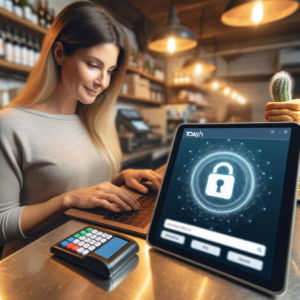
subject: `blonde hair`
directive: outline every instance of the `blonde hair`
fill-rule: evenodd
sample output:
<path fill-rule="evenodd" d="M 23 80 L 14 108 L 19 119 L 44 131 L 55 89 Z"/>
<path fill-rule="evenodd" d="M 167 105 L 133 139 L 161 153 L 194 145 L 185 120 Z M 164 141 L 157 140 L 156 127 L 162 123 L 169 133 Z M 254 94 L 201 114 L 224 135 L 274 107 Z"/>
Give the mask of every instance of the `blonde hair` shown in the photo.
<path fill-rule="evenodd" d="M 58 85 L 60 78 L 60 67 L 56 62 L 53 55 L 53 46 L 57 40 L 63 43 L 65 54 L 70 55 L 80 48 L 89 47 L 98 43 L 112 43 L 119 47 L 120 51 L 117 62 L 117 66 L 111 78 L 110 84 L 108 88 L 98 95 L 94 102 L 89 106 L 77 101 L 76 113 L 81 119 L 88 129 L 91 135 L 93 141 L 101 156 L 111 167 L 111 172 L 110 176 L 112 180 L 120 170 L 121 160 L 121 152 L 114 120 L 114 108 L 127 66 L 128 60 L 129 43 L 125 32 L 118 22 L 113 19 L 104 9 L 93 3 L 85 1 L 80 1 L 71 4 L 64 8 L 56 18 L 45 36 L 40 56 L 38 61 L 29 76 L 26 85 L 20 94 L 11 102 L 2 109 L 18 105 L 29 106 L 35 104 L 50 96 L 54 91 Z"/>

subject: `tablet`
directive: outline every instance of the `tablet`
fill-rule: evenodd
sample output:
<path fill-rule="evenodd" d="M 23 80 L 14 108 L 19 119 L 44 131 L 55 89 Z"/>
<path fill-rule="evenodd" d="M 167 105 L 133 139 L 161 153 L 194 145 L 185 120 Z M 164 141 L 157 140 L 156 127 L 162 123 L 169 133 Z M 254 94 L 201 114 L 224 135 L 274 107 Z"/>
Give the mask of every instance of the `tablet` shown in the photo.
<path fill-rule="evenodd" d="M 300 125 L 290 122 L 275 123 L 221 124 L 188 124 L 179 126 L 177 130 L 147 237 L 148 244 L 157 249 L 234 279 L 271 294 L 281 294 L 286 290 L 290 259 L 292 237 L 297 200 L 300 135 Z"/>

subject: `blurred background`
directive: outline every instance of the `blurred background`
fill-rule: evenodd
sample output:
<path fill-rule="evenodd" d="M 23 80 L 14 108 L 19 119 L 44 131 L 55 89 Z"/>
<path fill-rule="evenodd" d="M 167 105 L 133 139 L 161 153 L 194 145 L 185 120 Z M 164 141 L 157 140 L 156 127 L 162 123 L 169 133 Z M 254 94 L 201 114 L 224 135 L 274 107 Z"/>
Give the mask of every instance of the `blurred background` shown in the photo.
<path fill-rule="evenodd" d="M 157 168 L 166 162 L 177 125 L 184 123 L 250 122 L 262 122 L 264 118 L 264 107 L 267 102 L 272 101 L 267 88 L 273 73 L 283 70 L 290 72 L 295 80 L 293 99 L 300 97 L 300 13 L 299 0 L 266 0 L 260 1 L 244 0 L 95 0 L 93 2 L 105 8 L 122 25 L 128 36 L 131 49 L 130 60 L 124 82 L 119 95 L 115 111 L 117 128 L 123 153 L 123 168 Z M 0 0 L 0 108 L 15 98 L 25 85 L 28 75 L 38 59 L 44 36 L 59 12 L 74 0 Z"/>

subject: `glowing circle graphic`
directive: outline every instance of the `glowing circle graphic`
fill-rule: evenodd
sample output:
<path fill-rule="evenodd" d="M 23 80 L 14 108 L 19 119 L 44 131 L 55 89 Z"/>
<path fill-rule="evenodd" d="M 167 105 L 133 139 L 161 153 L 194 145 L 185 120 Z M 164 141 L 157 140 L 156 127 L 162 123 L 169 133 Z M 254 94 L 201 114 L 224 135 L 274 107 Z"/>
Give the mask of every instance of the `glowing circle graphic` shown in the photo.
<path fill-rule="evenodd" d="M 208 155 L 198 162 L 192 172 L 190 184 L 191 193 L 193 197 L 203 209 L 210 213 L 217 214 L 227 214 L 235 213 L 248 205 L 252 198 L 255 187 L 255 179 L 254 172 L 250 163 L 238 154 L 231 152 L 224 151 L 222 152 L 216 152 Z M 234 177 L 234 185 L 229 188 L 233 189 L 230 199 L 222 197 L 212 196 L 217 193 L 207 193 L 207 185 L 211 174 L 215 173 L 213 171 L 218 164 L 221 166 L 213 177 L 214 178 L 218 179 L 218 176 L 223 179 L 221 184 L 226 184 L 226 178 L 230 176 Z M 233 172 L 227 168 L 228 165 L 232 166 Z M 216 180 L 216 189 L 218 189 L 218 184 Z"/>

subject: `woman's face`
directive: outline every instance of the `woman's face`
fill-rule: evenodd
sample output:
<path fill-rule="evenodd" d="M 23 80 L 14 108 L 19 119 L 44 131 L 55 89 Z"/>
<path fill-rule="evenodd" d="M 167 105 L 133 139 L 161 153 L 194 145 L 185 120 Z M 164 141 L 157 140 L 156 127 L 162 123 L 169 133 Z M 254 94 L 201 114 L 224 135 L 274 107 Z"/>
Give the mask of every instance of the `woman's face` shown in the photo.
<path fill-rule="evenodd" d="M 73 54 L 69 56 L 65 54 L 61 43 L 57 42 L 54 48 L 54 55 L 56 60 L 61 66 L 61 79 L 63 84 L 70 94 L 70 95 L 84 104 L 91 104 L 99 94 L 109 86 L 113 70 L 116 66 L 119 53 L 119 47 L 110 43 L 100 43 L 87 48 L 81 48 L 77 50 Z"/>

